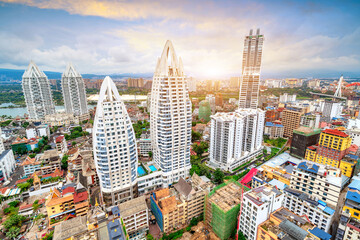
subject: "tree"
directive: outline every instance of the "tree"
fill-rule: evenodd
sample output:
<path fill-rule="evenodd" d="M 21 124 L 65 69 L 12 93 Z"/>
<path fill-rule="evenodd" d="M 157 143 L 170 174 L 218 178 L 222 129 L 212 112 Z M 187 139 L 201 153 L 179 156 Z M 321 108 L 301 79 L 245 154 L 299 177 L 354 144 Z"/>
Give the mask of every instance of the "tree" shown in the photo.
<path fill-rule="evenodd" d="M 7 238 L 12 239 L 16 238 L 20 233 L 20 228 L 15 226 L 12 226 L 7 232 L 6 230 L 6 234 Z"/>
<path fill-rule="evenodd" d="M 45 145 L 43 149 L 45 151 L 51 149 L 51 146 L 49 145 Z"/>
<path fill-rule="evenodd" d="M 19 189 L 20 187 L 21 192 L 25 191 L 32 185 L 30 183 L 26 182 L 22 183 L 21 183 L 17 185 L 18 187 Z"/>
<path fill-rule="evenodd" d="M 214 174 L 214 179 L 217 184 L 219 184 L 223 183 L 224 177 L 224 173 L 218 168 L 217 168 L 214 173 L 213 176 Z"/>
<path fill-rule="evenodd" d="M 63 169 L 67 169 L 68 165 L 68 155 L 65 154 L 62 159 L 61 162 L 61 168 Z"/>
<path fill-rule="evenodd" d="M 155 238 L 150 234 L 149 233 L 146 237 L 147 240 L 155 240 Z"/>
<path fill-rule="evenodd" d="M 191 135 L 192 133 L 192 142 L 199 141 L 201 139 L 202 135 L 202 134 L 193 130 L 192 131 Z"/>
<path fill-rule="evenodd" d="M 73 147 L 77 144 L 76 141 L 73 141 L 72 144 Z"/>
<path fill-rule="evenodd" d="M 153 156 L 153 152 L 151 151 L 149 152 L 148 153 L 149 157 L 152 158 Z"/>
<path fill-rule="evenodd" d="M 32 205 L 34 213 L 35 212 L 39 209 L 40 205 L 38 200 L 36 200 Z"/>
<path fill-rule="evenodd" d="M 246 238 L 240 230 L 238 233 L 238 240 L 246 240 Z"/>
<path fill-rule="evenodd" d="M 23 128 L 27 128 L 28 127 L 30 123 L 28 122 L 24 122 L 22 125 Z"/>
<path fill-rule="evenodd" d="M 26 219 L 25 217 L 17 214 L 15 214 L 13 215 L 6 220 L 3 224 L 6 229 L 9 229 L 14 226 L 17 227 L 21 227 L 22 222 Z"/>
<path fill-rule="evenodd" d="M 36 153 L 33 153 L 29 155 L 30 158 L 34 158 L 36 155 Z M 35 150 L 35 149 L 34 148 L 34 150 Z"/>
<path fill-rule="evenodd" d="M 39 148 L 35 148 L 33 151 L 35 155 L 34 157 L 37 155 L 35 154 L 40 152 L 40 149 Z M 34 155 L 32 154 L 30 155 L 28 156 L 30 156 Z"/>

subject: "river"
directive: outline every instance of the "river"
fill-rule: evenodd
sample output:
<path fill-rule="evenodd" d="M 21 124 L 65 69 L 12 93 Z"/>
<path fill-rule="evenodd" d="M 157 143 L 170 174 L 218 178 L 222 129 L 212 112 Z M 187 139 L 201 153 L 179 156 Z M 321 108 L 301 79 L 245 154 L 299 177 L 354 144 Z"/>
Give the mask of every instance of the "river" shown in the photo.
<path fill-rule="evenodd" d="M 5 115 L 7 115 L 13 117 L 19 116 L 23 117 L 26 112 L 27 114 L 27 110 L 26 107 L 21 107 L 17 108 L 0 108 L 0 116 Z M 59 112 L 63 112 L 64 110 L 64 106 L 55 106 L 56 111 Z M 7 103 L 5 106 L 5 104 L 1 104 L 0 107 L 6 107 L 12 105 Z M 92 109 L 97 105 L 88 105 L 88 109 Z"/>

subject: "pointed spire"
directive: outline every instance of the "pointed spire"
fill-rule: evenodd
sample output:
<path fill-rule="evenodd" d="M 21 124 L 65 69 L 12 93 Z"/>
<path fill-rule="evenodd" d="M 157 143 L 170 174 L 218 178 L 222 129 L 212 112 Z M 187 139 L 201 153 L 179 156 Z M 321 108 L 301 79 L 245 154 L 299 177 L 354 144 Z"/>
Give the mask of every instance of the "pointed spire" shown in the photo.
<path fill-rule="evenodd" d="M 46 77 L 46 75 L 38 68 L 39 67 L 35 64 L 36 63 L 31 60 L 28 66 L 27 71 L 26 69 L 23 75 L 23 78 L 40 77 Z"/>
<path fill-rule="evenodd" d="M 71 62 L 70 61 L 67 65 L 66 69 L 62 76 L 63 77 L 81 77 L 81 74 L 77 72 L 75 68 Z"/>
<path fill-rule="evenodd" d="M 101 86 L 99 97 L 98 104 L 102 104 L 102 102 L 107 101 L 122 101 L 116 86 L 112 79 L 108 76 L 106 76 Z"/>
<path fill-rule="evenodd" d="M 182 69 L 180 72 L 180 65 L 175 52 L 172 42 L 169 40 L 167 40 L 165 45 L 160 59 L 155 70 L 155 74 L 158 75 L 165 75 L 165 76 L 177 74 L 181 75 L 182 73 Z"/>
<path fill-rule="evenodd" d="M 95 202 L 95 207 L 98 207 L 99 205 L 97 198 L 95 198 L 96 204 Z"/>

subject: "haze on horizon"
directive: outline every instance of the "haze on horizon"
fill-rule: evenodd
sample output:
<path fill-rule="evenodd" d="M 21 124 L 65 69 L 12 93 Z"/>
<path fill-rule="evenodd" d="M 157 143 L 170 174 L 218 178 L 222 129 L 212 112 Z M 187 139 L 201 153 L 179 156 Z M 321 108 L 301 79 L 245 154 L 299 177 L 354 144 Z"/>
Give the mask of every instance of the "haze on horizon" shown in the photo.
<path fill-rule="evenodd" d="M 32 58 L 43 71 L 52 71 L 63 72 L 67 63 L 72 62 L 80 73 L 109 74 L 120 73 L 153 73 L 158 58 L 167 39 L 173 42 L 177 55 L 183 59 L 185 73 L 189 76 L 209 78 L 239 76 L 241 71 L 243 40 L 251 28 L 260 28 L 265 37 L 262 68 L 262 77 L 338 77 L 342 74 L 352 77 L 360 77 L 360 1 L 214 1 L 174 1 L 164 0 L 146 1 L 80 0 L 76 1 L 66 0 L 0 0 L 0 68 L 25 69 Z"/>

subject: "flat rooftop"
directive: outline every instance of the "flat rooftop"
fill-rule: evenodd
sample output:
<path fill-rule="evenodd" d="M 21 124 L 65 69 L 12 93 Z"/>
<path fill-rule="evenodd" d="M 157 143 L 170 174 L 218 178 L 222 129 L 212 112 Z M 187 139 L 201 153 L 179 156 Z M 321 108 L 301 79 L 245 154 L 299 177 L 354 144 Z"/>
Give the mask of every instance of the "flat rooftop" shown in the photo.
<path fill-rule="evenodd" d="M 283 193 L 276 188 L 268 184 L 258 187 L 253 189 L 245 194 L 244 195 L 244 196 L 257 205 L 260 206 L 265 203 L 269 201 L 271 196 L 275 195 L 275 197 L 279 196 Z"/>
<path fill-rule="evenodd" d="M 139 212 L 143 211 L 147 209 L 146 201 L 145 200 L 145 196 L 141 196 L 141 197 L 136 198 L 125 202 L 118 205 L 120 210 L 120 213 L 123 218 L 129 216 L 133 215 Z"/>
<path fill-rule="evenodd" d="M 232 182 L 216 190 L 215 191 L 209 198 L 209 203 L 213 203 L 216 205 L 225 212 L 229 211 L 230 210 L 237 205 L 241 203 L 241 198 L 242 190 L 240 186 Z"/>

